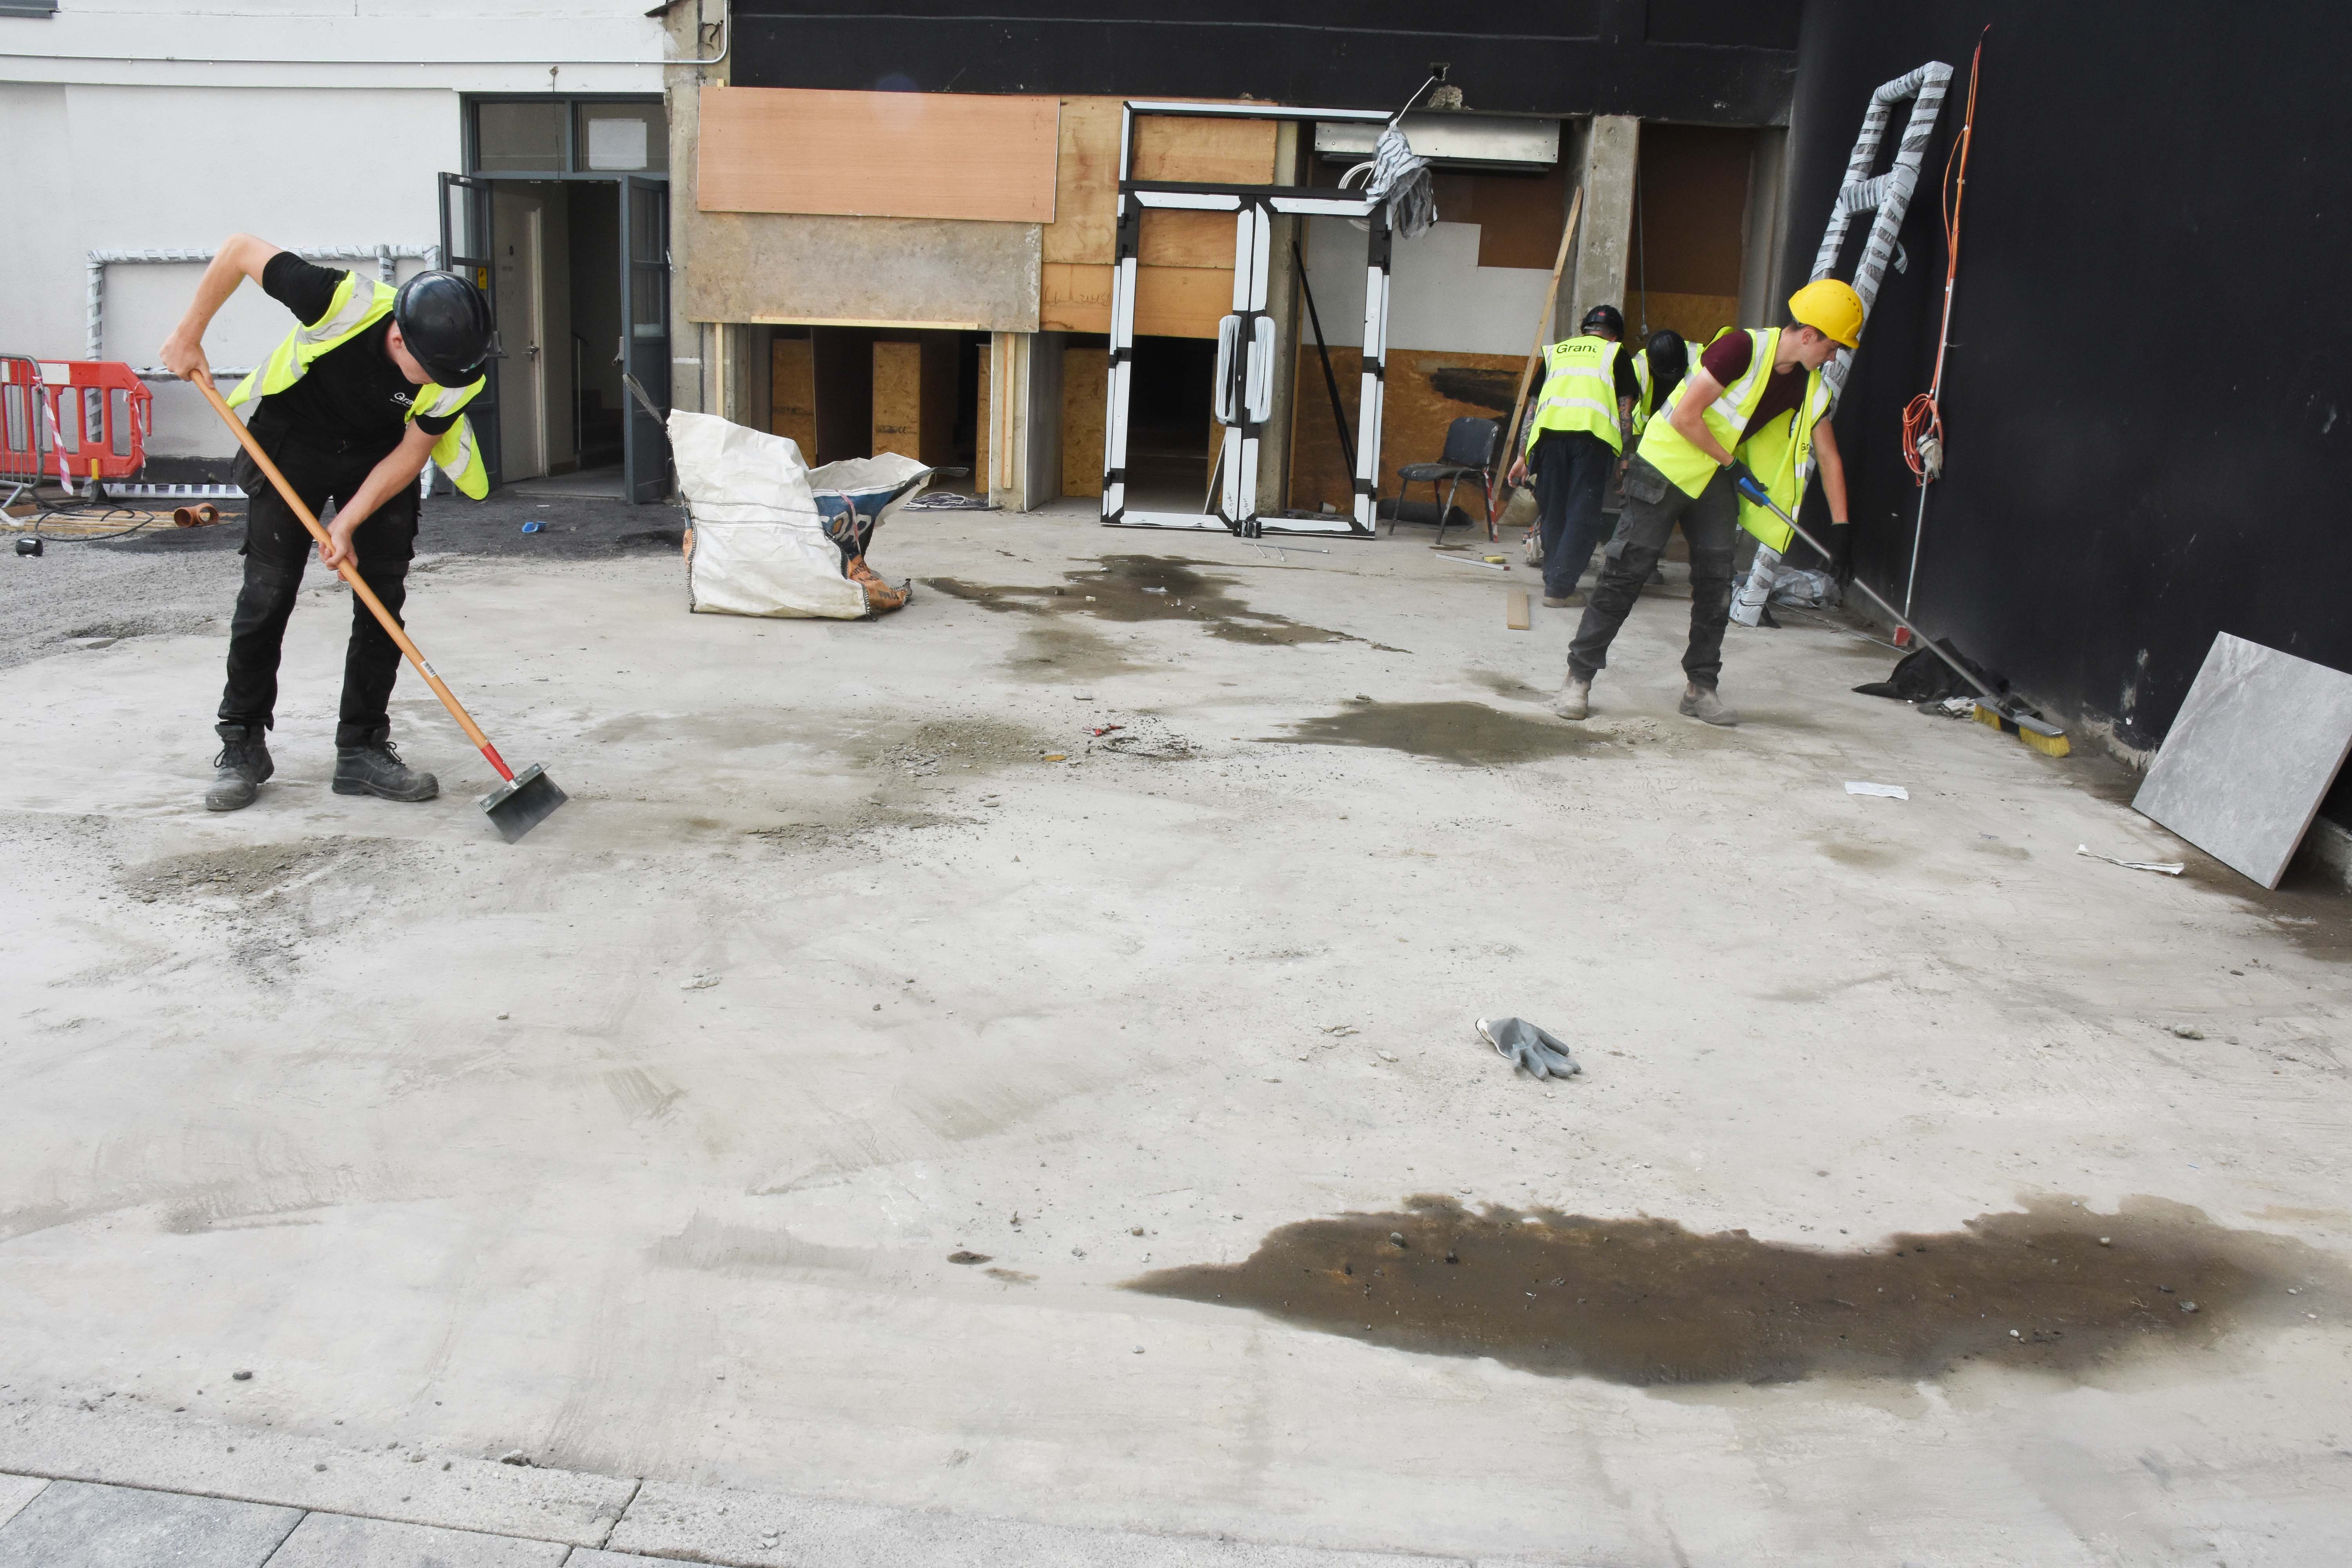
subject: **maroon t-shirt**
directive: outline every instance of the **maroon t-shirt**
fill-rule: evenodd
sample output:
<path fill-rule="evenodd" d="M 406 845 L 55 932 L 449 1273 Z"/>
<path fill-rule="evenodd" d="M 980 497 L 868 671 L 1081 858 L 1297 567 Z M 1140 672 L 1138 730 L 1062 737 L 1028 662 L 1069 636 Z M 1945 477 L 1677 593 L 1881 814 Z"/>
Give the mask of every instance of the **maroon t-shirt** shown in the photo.
<path fill-rule="evenodd" d="M 1762 430 L 1769 422 L 1799 407 L 1810 377 L 1802 364 L 1793 364 L 1783 371 L 1769 374 L 1763 394 L 1743 434 Z M 1699 362 L 1705 370 L 1727 389 L 1748 372 L 1753 356 L 1753 340 L 1745 331 L 1735 331 L 1706 348 Z"/>

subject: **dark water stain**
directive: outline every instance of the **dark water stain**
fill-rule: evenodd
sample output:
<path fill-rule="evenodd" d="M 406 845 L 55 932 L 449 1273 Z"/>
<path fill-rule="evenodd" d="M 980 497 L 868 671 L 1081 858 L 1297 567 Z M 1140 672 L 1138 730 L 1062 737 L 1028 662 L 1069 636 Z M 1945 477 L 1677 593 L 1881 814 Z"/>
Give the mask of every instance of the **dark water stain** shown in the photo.
<path fill-rule="evenodd" d="M 926 578 L 926 584 L 943 594 L 994 612 L 1042 616 L 1079 615 L 1121 623 L 1191 620 L 1223 640 L 1265 646 L 1365 641 L 1348 634 L 1297 622 L 1283 616 L 1253 610 L 1232 593 L 1234 580 L 1193 570 L 1218 563 L 1137 555 L 1104 556 L 1098 567 L 1067 573 L 1062 587 L 972 584 L 950 577 Z"/>
<path fill-rule="evenodd" d="M 1611 756 L 1611 749 L 1594 750 L 1599 735 L 1557 720 L 1533 718 L 1468 701 L 1436 701 L 1414 703 L 1365 703 L 1295 722 L 1288 735 L 1257 737 L 1271 743 L 1369 747 L 1391 750 L 1468 765 L 1496 766 L 1578 752 Z"/>
<path fill-rule="evenodd" d="M 1024 679 L 1044 682 L 1087 681 L 1151 668 L 1128 657 L 1125 651 L 1102 636 L 1081 626 L 1042 621 L 1024 628 L 1018 648 L 1010 662 L 1013 673 Z"/>
<path fill-rule="evenodd" d="M 2106 1217 L 2056 1199 L 1974 1219 L 1956 1233 L 1895 1236 L 1877 1247 L 1841 1252 L 1755 1240 L 1741 1229 L 1705 1236 L 1660 1218 L 1614 1219 L 1490 1205 L 1474 1214 L 1447 1197 L 1415 1196 L 1402 1212 L 1349 1215 L 1281 1226 L 1240 1264 L 1171 1267 L 1128 1282 L 1128 1289 L 1255 1310 L 1303 1326 L 1391 1348 L 1444 1355 L 1489 1357 L 1526 1371 L 1640 1385 L 1778 1383 L 1821 1375 L 1938 1378 L 1974 1360 L 2085 1379 L 2124 1353 L 2205 1348 L 2242 1326 L 2346 1321 L 2344 1265 L 2297 1240 L 2218 1226 L 2193 1207 L 2138 1197 Z"/>
<path fill-rule="evenodd" d="M 1552 694 L 1518 678 L 1501 671 L 1481 668 L 1467 670 L 1468 678 L 1499 696 L 1517 700 L 1540 703 L 1549 701 Z"/>

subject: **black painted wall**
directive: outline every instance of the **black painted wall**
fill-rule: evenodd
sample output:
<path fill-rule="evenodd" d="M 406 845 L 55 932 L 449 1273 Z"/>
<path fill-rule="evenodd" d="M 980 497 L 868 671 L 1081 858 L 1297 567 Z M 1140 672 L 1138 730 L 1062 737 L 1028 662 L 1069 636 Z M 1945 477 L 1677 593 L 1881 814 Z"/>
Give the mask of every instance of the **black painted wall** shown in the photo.
<path fill-rule="evenodd" d="M 2139 0 L 2129 7 L 2000 0 L 1808 0 L 1792 117 L 1789 277 L 1806 277 L 1871 89 L 1933 57 L 1957 68 L 1939 134 L 1903 236 L 1912 266 L 1882 293 L 1835 426 L 1855 484 L 1855 566 L 1899 602 L 1919 495 L 1899 453 L 1901 409 L 1929 381 L 1945 262 L 1936 192 L 1979 28 L 1988 24 L 1943 407 L 1949 466 L 1927 496 L 1916 618 L 2056 710 L 2114 722 L 2129 745 L 2159 742 L 2219 630 L 2352 670 L 2352 188 L 2340 103 L 2344 60 L 2352 58 L 2352 5 L 2301 3 L 2220 10 L 2194 0 Z"/>
<path fill-rule="evenodd" d="M 1415 0 L 1192 0 L 1185 4 L 1118 5 L 1107 0 L 999 0 L 982 5 L 896 0 L 860 9 L 832 0 L 737 0 L 732 79 L 741 86 L 1265 99 L 1328 107 L 1394 108 L 1425 80 L 1430 61 L 1446 60 L 1471 109 L 1568 115 L 1622 113 L 1702 123 L 1751 125 L 1785 123 L 1802 0 L 1492 0 L 1477 5 Z"/>

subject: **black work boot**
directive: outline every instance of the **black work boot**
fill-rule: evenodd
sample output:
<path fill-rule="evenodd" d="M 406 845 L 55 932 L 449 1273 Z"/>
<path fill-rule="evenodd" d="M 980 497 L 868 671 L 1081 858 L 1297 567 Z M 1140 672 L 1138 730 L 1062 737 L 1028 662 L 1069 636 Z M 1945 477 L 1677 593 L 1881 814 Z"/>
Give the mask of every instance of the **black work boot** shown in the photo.
<path fill-rule="evenodd" d="M 365 795 L 399 802 L 422 802 L 436 798 L 439 790 L 436 775 L 410 768 L 401 761 L 388 737 L 388 727 L 358 745 L 338 745 L 336 766 L 331 787 L 334 794 L 352 795 Z"/>
<path fill-rule="evenodd" d="M 215 728 L 224 745 L 215 760 L 215 776 L 205 795 L 205 808 L 212 811 L 233 811 L 251 805 L 257 796 L 258 786 L 271 776 L 275 767 L 266 744 L 266 732 L 262 727 L 222 722 Z"/>

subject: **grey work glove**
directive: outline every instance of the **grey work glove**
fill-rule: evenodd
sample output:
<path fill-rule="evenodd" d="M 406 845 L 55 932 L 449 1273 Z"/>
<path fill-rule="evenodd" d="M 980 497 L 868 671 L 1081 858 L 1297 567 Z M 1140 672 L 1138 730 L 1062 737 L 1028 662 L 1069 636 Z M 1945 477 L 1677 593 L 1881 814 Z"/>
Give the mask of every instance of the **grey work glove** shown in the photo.
<path fill-rule="evenodd" d="M 1482 1018 L 1476 1021 L 1477 1033 L 1514 1065 L 1539 1079 L 1549 1078 L 1564 1079 L 1581 1070 L 1564 1043 L 1544 1029 L 1516 1016 L 1495 1019 Z"/>

